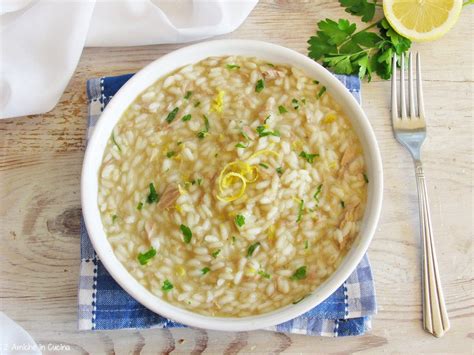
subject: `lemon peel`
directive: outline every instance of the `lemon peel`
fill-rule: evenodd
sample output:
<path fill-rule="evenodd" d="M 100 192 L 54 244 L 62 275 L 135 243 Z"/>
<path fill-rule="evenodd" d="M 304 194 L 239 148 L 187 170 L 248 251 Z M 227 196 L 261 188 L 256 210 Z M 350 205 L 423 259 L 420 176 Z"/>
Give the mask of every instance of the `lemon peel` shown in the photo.
<path fill-rule="evenodd" d="M 217 194 L 216 196 L 220 201 L 225 202 L 230 202 L 236 200 L 241 197 L 242 197 L 245 192 L 245 191 L 247 184 L 245 178 L 240 174 L 234 172 L 230 172 L 225 175 L 224 179 L 230 179 L 230 177 L 235 177 L 241 180 L 242 184 L 240 190 L 240 191 L 233 195 L 224 197 Z"/>

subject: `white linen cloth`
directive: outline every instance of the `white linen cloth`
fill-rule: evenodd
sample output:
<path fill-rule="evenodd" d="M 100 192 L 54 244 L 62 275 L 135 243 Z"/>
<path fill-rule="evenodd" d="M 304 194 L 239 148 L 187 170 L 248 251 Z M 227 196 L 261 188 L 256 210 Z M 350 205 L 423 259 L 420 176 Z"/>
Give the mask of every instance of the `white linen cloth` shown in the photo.
<path fill-rule="evenodd" d="M 0 354 L 5 355 L 21 354 L 40 355 L 42 354 L 41 349 L 27 332 L 4 313 L 0 311 Z"/>
<path fill-rule="evenodd" d="M 242 23 L 259 0 L 151 0 L 91 1 L 16 0 L 1 0 L 0 8 L 0 119 L 47 112 L 55 106 L 69 81 L 78 63 L 82 50 L 86 46 L 131 46 L 194 41 L 233 31 Z"/>

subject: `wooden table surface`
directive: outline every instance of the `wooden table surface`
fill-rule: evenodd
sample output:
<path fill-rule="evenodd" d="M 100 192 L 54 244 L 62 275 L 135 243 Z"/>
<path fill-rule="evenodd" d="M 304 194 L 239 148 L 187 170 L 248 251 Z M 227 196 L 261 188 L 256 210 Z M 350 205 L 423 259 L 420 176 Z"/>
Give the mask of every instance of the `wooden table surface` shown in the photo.
<path fill-rule="evenodd" d="M 379 312 L 373 320 L 373 330 L 364 336 L 347 338 L 325 338 L 271 333 L 263 331 L 232 333 L 186 329 L 77 332 L 77 290 L 79 269 L 80 175 L 85 146 L 86 110 L 85 82 L 89 78 L 135 72 L 151 61 L 184 45 L 161 45 L 125 48 L 86 48 L 76 71 L 55 110 L 44 114 L 1 121 L 0 192 L 1 239 L 0 256 L 1 310 L 25 328 L 39 344 L 64 344 L 76 353 L 202 353 L 240 353 L 399 352 L 473 352 L 473 238 L 472 234 L 473 120 L 473 58 L 474 6 L 467 6 L 454 29 L 438 42 L 414 45 L 414 49 L 422 53 L 426 110 L 429 121 L 428 139 L 424 147 L 424 160 L 432 211 L 439 265 L 452 328 L 443 338 L 437 339 L 424 332 L 421 327 L 420 252 L 417 198 L 413 165 L 408 153 L 393 139 L 389 114 L 389 82 L 378 80 L 363 84 L 363 106 L 375 131 L 382 152 L 385 180 L 383 210 L 377 231 L 369 250 L 376 282 Z M 306 54 L 306 41 L 315 29 L 316 22 L 325 18 L 348 17 L 335 1 L 280 1 L 261 1 L 238 31 L 220 38 L 247 38 L 274 42 Z"/>

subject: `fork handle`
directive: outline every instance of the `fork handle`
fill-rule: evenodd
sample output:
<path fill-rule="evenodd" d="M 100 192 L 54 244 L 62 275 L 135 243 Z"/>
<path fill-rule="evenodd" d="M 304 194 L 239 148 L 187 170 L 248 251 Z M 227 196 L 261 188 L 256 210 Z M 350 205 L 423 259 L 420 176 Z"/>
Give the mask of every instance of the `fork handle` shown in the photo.
<path fill-rule="evenodd" d="M 446 308 L 439 275 L 435 249 L 428 197 L 426 183 L 421 160 L 415 160 L 415 166 L 419 204 L 420 222 L 423 254 L 422 263 L 423 324 L 426 331 L 437 337 L 443 336 L 449 330 L 450 325 Z"/>

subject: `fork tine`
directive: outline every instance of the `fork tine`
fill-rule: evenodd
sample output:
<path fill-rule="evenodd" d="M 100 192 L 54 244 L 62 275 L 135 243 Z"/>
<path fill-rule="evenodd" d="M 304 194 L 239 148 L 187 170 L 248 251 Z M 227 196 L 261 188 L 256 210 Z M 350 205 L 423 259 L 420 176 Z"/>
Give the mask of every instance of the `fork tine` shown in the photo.
<path fill-rule="evenodd" d="M 391 105 L 392 121 L 394 121 L 398 119 L 397 98 L 397 83 L 396 85 L 397 77 L 397 65 L 396 67 L 397 58 L 396 54 L 393 54 L 392 61 L 392 71 L 391 92 Z"/>
<path fill-rule="evenodd" d="M 406 103 L 405 82 L 405 57 L 403 53 L 402 53 L 400 57 L 401 61 L 400 68 L 400 107 L 401 115 L 402 119 L 407 117 L 406 112 Z"/>
<path fill-rule="evenodd" d="M 425 114 L 424 109 L 424 104 L 422 88 L 421 66 L 421 60 L 420 55 L 421 54 L 417 53 L 416 57 L 416 61 L 417 81 L 417 89 L 418 109 L 418 114 L 420 118 L 424 118 Z"/>
<path fill-rule="evenodd" d="M 409 60 L 408 66 L 409 70 L 408 75 L 408 87 L 409 101 L 410 117 L 413 118 L 416 116 L 415 104 L 413 80 L 413 59 L 412 52 L 409 52 L 408 62 Z"/>

